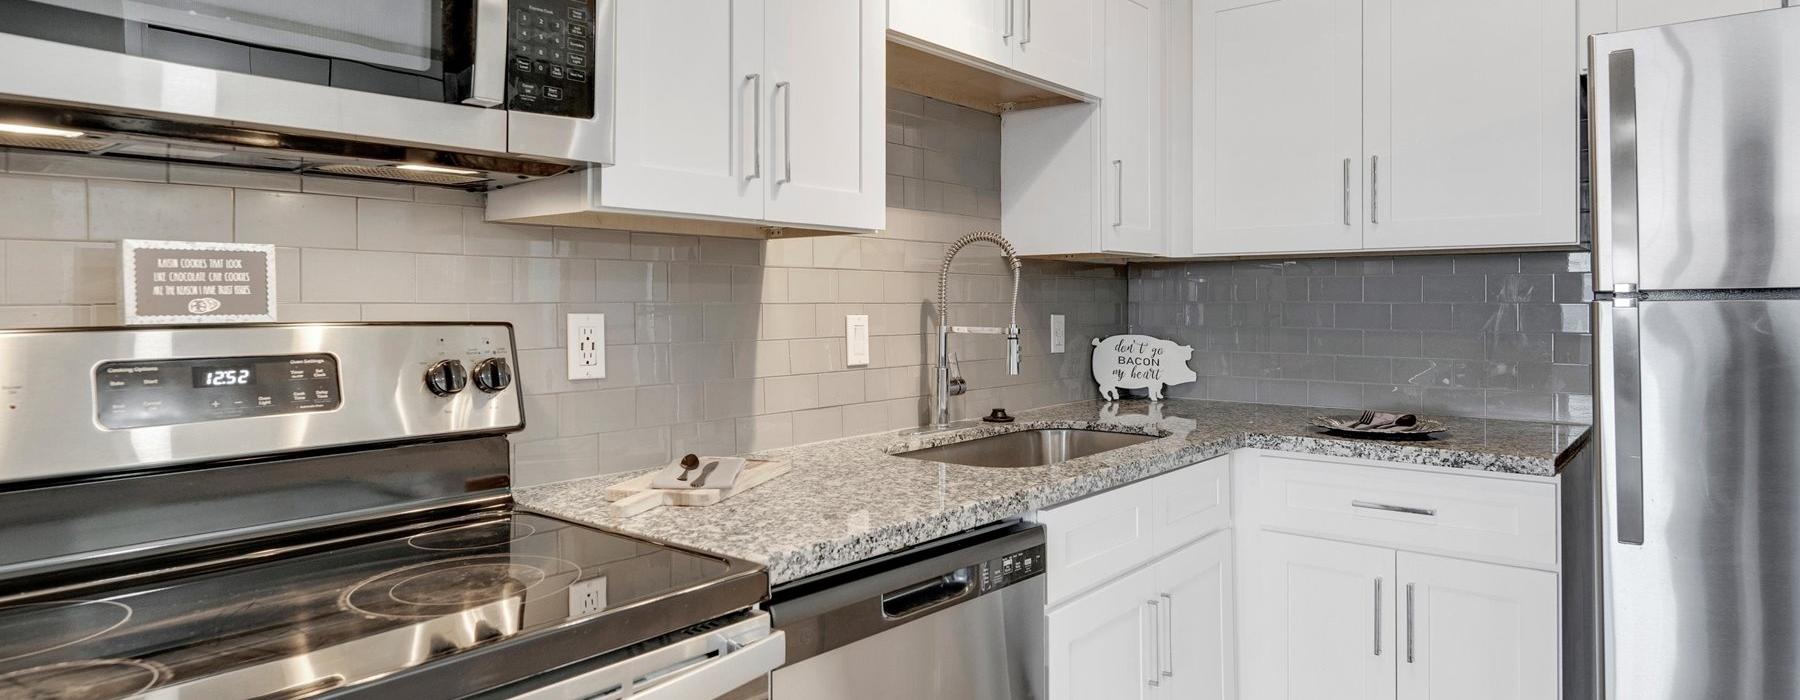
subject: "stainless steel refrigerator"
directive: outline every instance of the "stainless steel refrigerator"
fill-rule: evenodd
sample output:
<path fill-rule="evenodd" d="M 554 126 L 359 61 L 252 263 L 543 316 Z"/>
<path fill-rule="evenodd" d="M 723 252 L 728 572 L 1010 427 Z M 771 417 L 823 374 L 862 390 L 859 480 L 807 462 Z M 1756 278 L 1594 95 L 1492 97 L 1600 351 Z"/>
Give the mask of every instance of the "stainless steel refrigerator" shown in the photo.
<path fill-rule="evenodd" d="M 1800 698 L 1800 7 L 1593 37 L 1590 104 L 1594 174 L 1594 366 L 1596 385 L 1594 452 L 1564 472 L 1564 697 L 1639 700 L 1715 698 Z"/>

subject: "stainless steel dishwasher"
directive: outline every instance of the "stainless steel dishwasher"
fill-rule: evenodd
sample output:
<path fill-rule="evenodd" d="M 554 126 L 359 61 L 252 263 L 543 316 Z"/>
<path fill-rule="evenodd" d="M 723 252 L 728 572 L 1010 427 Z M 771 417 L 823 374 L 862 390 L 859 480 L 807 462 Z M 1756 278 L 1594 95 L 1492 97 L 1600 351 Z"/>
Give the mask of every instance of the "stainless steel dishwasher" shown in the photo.
<path fill-rule="evenodd" d="M 987 526 L 775 588 L 769 609 L 775 626 L 786 633 L 787 663 L 772 674 L 772 700 L 889 700 L 929 698 L 940 700 L 1018 700 L 1045 697 L 1044 535 L 1039 525 L 1011 522 Z"/>

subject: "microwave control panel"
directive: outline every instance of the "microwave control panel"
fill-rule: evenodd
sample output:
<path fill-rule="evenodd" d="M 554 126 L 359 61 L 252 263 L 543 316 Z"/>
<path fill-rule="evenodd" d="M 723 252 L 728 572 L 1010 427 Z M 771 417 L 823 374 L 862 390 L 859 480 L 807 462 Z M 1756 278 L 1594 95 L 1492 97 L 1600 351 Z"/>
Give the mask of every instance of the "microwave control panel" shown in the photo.
<path fill-rule="evenodd" d="M 595 0 L 509 0 L 509 54 L 506 91 L 507 107 L 511 110 L 587 119 L 594 116 L 597 18 Z"/>
<path fill-rule="evenodd" d="M 105 428 L 115 430 L 272 415 L 335 410 L 341 405 L 337 359 L 328 353 L 274 356 L 232 357 L 105 362 L 96 367 L 94 376 L 98 423 Z"/>

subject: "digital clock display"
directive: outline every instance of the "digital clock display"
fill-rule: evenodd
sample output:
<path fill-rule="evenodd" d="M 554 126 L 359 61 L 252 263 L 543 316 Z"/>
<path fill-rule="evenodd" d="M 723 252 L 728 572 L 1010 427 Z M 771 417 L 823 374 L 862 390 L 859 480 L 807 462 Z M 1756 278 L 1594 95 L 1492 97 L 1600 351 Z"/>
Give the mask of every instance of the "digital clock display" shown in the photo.
<path fill-rule="evenodd" d="M 246 386 L 254 383 L 254 372 L 252 367 L 244 366 L 201 366 L 193 368 L 193 387 L 200 388 L 235 386 Z"/>

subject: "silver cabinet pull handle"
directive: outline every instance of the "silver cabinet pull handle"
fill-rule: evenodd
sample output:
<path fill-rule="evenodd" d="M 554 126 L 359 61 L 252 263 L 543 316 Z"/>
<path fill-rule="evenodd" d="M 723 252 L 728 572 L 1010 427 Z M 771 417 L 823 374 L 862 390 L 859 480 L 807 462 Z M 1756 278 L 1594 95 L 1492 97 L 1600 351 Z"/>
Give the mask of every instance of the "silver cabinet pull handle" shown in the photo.
<path fill-rule="evenodd" d="M 1379 224 L 1379 156 L 1371 155 L 1371 204 L 1370 217 L 1371 223 Z"/>
<path fill-rule="evenodd" d="M 1162 626 L 1160 618 L 1161 613 L 1159 600 L 1150 599 L 1145 602 L 1151 608 L 1151 624 L 1153 625 L 1152 638 L 1154 646 L 1152 650 L 1152 664 L 1160 665 L 1162 643 L 1161 642 Z M 1160 686 L 1160 682 L 1157 668 L 1153 667 L 1146 681 L 1149 686 L 1154 687 Z"/>
<path fill-rule="evenodd" d="M 1123 222 L 1123 176 L 1122 160 L 1113 160 L 1112 163 L 1115 173 L 1115 215 L 1113 223 L 1114 227 L 1122 226 Z"/>
<path fill-rule="evenodd" d="M 783 111 L 782 123 L 783 133 L 783 174 L 776 184 L 785 184 L 792 181 L 791 132 L 792 115 L 791 104 L 791 84 L 787 81 L 782 81 L 775 84 L 775 90 L 781 91 L 782 95 Z"/>
<path fill-rule="evenodd" d="M 1406 663 L 1414 663 L 1414 584 L 1408 583 L 1405 588 L 1406 610 Z"/>
<path fill-rule="evenodd" d="M 1024 0 L 1024 11 L 1022 37 L 1019 43 L 1021 47 L 1032 41 L 1032 10 L 1033 0 Z"/>
<path fill-rule="evenodd" d="M 1382 602 L 1382 592 L 1383 580 L 1380 576 L 1374 579 L 1373 596 L 1373 652 L 1375 656 L 1380 656 L 1382 652 L 1381 643 L 1382 622 L 1381 618 Z"/>
<path fill-rule="evenodd" d="M 1342 214 L 1343 224 L 1347 226 L 1352 225 L 1351 200 L 1351 186 L 1350 182 L 1351 158 L 1345 158 L 1342 162 Z"/>
<path fill-rule="evenodd" d="M 753 160 L 751 173 L 745 180 L 753 180 L 761 178 L 762 150 L 762 122 L 763 102 L 761 88 L 762 81 L 760 73 L 745 75 L 745 80 L 750 83 L 754 94 L 754 110 L 752 121 Z"/>
<path fill-rule="evenodd" d="M 1173 677 L 1173 630 L 1174 626 L 1173 615 L 1173 597 L 1167 593 L 1161 593 L 1160 596 L 1164 602 L 1163 608 L 1164 620 L 1162 626 L 1163 640 L 1158 649 L 1162 652 L 1162 677 Z"/>
<path fill-rule="evenodd" d="M 1004 31 L 1002 34 L 1002 39 L 1009 39 L 1013 37 L 1014 33 L 1014 0 L 1008 0 L 1005 4 L 1004 11 L 1005 16 L 1004 21 Z"/>
<path fill-rule="evenodd" d="M 1355 508 L 1378 510 L 1426 516 L 1435 516 L 1436 509 L 1403 506 L 1358 500 L 1352 500 L 1351 505 Z"/>

